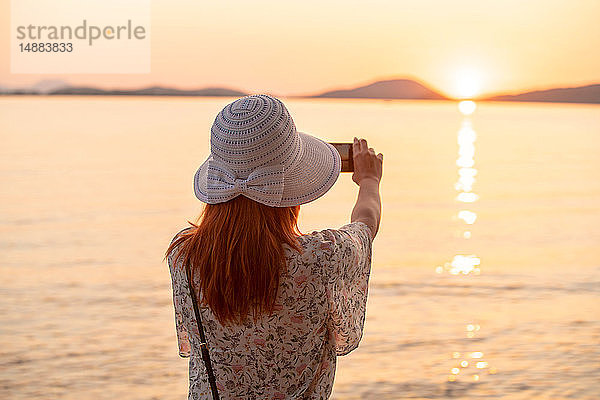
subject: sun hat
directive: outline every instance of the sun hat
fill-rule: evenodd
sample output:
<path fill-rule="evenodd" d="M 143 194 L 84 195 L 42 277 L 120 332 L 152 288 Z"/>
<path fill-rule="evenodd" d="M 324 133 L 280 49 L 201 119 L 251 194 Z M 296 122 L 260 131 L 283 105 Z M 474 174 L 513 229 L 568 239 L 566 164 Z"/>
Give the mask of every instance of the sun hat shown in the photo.
<path fill-rule="evenodd" d="M 240 195 L 269 206 L 278 207 L 288 207 L 311 202 L 324 194 L 335 184 L 341 169 L 341 161 L 339 153 L 333 146 L 311 135 L 297 131 L 293 120 L 284 104 L 277 98 L 262 94 L 243 97 L 225 106 L 218 114 L 211 128 L 210 145 L 210 156 L 198 169 L 194 178 L 194 192 L 198 199 L 209 204 L 216 204 L 228 201 Z"/>

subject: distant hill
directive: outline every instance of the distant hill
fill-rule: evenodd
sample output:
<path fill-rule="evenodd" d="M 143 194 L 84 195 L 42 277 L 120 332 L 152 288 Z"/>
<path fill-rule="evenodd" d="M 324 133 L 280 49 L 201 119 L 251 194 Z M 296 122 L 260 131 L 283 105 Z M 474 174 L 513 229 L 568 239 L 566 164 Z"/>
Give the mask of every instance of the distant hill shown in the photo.
<path fill-rule="evenodd" d="M 61 80 L 43 80 L 32 86 L 18 88 L 0 85 L 0 95 L 76 95 L 99 96 L 103 95 L 114 96 L 208 96 L 241 97 L 248 93 L 226 88 L 214 87 L 188 90 L 157 86 L 138 89 L 103 89 L 94 87 L 78 86 L 71 86 Z M 312 95 L 298 96 L 308 98 L 346 98 L 379 99 L 413 99 L 436 100 L 452 100 L 433 90 L 423 84 L 411 79 L 393 79 L 377 81 L 370 84 L 353 88 L 332 90 Z M 545 90 L 532 91 L 518 94 L 502 94 L 476 99 L 476 101 L 499 101 L 577 103 L 600 104 L 600 83 L 585 86 L 568 88 L 556 88 Z"/>
<path fill-rule="evenodd" d="M 390 80 L 378 81 L 367 85 L 349 89 L 337 90 L 329 91 L 307 97 L 326 98 L 358 98 L 381 99 L 418 99 L 445 100 L 447 98 L 422 84 L 413 80 L 407 79 Z"/>
<path fill-rule="evenodd" d="M 600 104 L 600 84 L 594 84 L 585 86 L 569 88 L 559 88 L 544 90 L 532 91 L 524 93 L 512 95 L 497 95 L 482 100 L 499 101 L 535 102 L 552 102 L 575 103 L 589 103 Z"/>
<path fill-rule="evenodd" d="M 109 91 L 97 88 L 89 87 L 75 87 L 70 86 L 51 91 L 46 94 L 51 95 L 103 95 L 110 94 Z"/>
<path fill-rule="evenodd" d="M 49 95 L 118 95 L 141 96 L 216 96 L 239 97 L 244 96 L 245 93 L 235 90 L 223 88 L 207 88 L 191 90 L 185 90 L 162 87 L 152 87 L 140 89 L 126 90 L 108 90 L 90 87 L 78 87 L 70 86 L 48 92 Z"/>
<path fill-rule="evenodd" d="M 46 79 L 38 82 L 29 88 L 33 91 L 42 94 L 46 94 L 53 91 L 57 90 L 62 89 L 69 86 L 68 83 L 62 80 L 54 79 Z"/>
<path fill-rule="evenodd" d="M 63 88 L 69 85 L 65 81 L 53 79 L 54 80 L 42 80 L 30 86 L 26 87 L 17 87 L 5 86 L 0 84 L 0 94 L 8 94 L 12 95 L 16 94 L 27 95 L 46 94 L 51 91 Z"/>

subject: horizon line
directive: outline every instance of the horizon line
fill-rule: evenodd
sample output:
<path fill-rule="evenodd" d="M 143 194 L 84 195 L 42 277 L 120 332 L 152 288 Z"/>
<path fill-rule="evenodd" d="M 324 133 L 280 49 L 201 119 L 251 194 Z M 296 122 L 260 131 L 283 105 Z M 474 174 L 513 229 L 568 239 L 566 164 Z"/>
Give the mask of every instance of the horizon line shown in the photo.
<path fill-rule="evenodd" d="M 415 82 L 445 97 L 443 100 L 452 100 L 456 101 L 465 100 L 477 100 L 481 101 L 491 97 L 504 96 L 514 96 L 534 92 L 561 89 L 571 89 L 596 85 L 600 84 L 598 81 L 582 84 L 563 84 L 556 86 L 535 87 L 507 92 L 484 92 L 475 96 L 467 98 L 463 98 L 451 95 L 446 92 L 435 87 L 423 80 L 412 75 L 390 75 L 368 80 L 364 80 L 358 83 L 335 87 L 331 87 L 319 90 L 309 94 L 277 94 L 276 97 L 295 98 L 312 98 L 319 97 L 321 94 L 333 91 L 351 90 L 380 82 L 404 80 Z M 215 89 L 222 90 L 229 90 L 251 95 L 253 92 L 229 86 L 221 86 L 210 84 L 206 86 L 198 87 L 182 87 L 179 85 L 170 85 L 162 83 L 153 83 L 142 86 L 129 87 L 125 86 L 109 87 L 103 85 L 87 84 L 71 84 L 68 80 L 54 79 L 42 79 L 34 84 L 27 86 L 16 87 L 4 86 L 0 82 L 0 94 L 11 94 L 9 93 L 2 93 L 2 89 L 11 91 L 28 90 L 32 90 L 35 86 L 45 82 L 51 82 L 55 81 L 63 83 L 64 85 L 51 90 L 50 93 L 44 93 L 40 91 L 36 94 L 49 94 L 55 90 L 59 90 L 65 88 L 82 88 L 97 89 L 107 91 L 132 91 L 156 88 L 170 89 L 182 91 L 195 91 Z M 259 91 L 258 93 L 272 93 L 269 91 Z"/>

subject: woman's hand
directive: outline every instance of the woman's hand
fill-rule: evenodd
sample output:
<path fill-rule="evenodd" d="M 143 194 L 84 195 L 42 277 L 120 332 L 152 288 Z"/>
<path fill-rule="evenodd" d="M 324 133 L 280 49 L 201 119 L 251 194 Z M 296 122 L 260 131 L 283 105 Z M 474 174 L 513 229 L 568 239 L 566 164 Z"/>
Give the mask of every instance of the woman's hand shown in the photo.
<path fill-rule="evenodd" d="M 379 185 L 382 175 L 383 156 L 380 152 L 377 156 L 373 148 L 368 148 L 367 140 L 354 138 L 353 149 L 354 172 L 352 177 L 353 181 L 359 185 L 359 191 L 356 203 L 351 214 L 351 222 L 359 221 L 364 223 L 371 229 L 372 238 L 374 238 L 378 231 L 381 217 L 381 202 L 379 192 Z"/>
<path fill-rule="evenodd" d="M 355 136 L 353 146 L 353 152 L 354 172 L 352 176 L 353 181 L 360 186 L 362 181 L 365 179 L 374 179 L 378 184 L 381 179 L 382 173 L 383 153 L 375 154 L 374 148 L 369 148 L 366 139 L 357 139 Z"/>

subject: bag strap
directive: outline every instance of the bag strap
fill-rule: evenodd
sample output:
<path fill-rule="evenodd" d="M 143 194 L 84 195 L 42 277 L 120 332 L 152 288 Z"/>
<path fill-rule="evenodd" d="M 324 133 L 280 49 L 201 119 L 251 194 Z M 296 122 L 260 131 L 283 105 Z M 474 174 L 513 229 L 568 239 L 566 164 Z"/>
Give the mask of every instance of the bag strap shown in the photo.
<path fill-rule="evenodd" d="M 200 345 L 202 357 L 204 361 L 212 394 L 213 400 L 219 400 L 219 395 L 217 389 L 215 376 L 212 367 L 207 346 L 205 335 L 201 319 L 195 292 L 192 287 L 191 282 L 192 282 L 190 268 L 186 267 L 186 273 L 189 290 L 195 314 L 201 342 Z"/>

